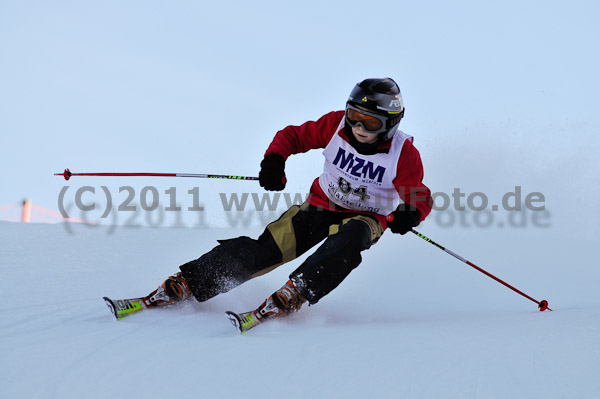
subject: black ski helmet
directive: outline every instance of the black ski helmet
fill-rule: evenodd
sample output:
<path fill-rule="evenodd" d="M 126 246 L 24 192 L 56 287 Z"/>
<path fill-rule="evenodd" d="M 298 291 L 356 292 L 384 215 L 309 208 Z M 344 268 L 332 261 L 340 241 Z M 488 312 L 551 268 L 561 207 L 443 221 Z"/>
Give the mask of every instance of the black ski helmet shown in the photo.
<path fill-rule="evenodd" d="M 396 82 L 390 78 L 370 78 L 364 80 L 356 85 L 350 94 L 349 98 L 346 105 L 346 115 L 348 108 L 348 104 L 367 112 L 383 116 L 386 118 L 386 131 L 379 133 L 379 141 L 390 140 L 396 131 L 399 124 L 404 115 L 404 107 L 400 89 Z"/>

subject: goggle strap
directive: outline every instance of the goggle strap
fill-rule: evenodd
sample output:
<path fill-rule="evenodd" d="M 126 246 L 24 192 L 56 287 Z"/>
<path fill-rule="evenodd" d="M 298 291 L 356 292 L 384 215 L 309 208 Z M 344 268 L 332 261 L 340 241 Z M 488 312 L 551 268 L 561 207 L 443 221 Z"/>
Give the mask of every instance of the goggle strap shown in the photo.
<path fill-rule="evenodd" d="M 400 122 L 400 121 L 403 117 L 404 113 L 404 110 L 401 111 L 401 112 L 393 117 L 388 117 L 388 128 L 393 126 Z"/>

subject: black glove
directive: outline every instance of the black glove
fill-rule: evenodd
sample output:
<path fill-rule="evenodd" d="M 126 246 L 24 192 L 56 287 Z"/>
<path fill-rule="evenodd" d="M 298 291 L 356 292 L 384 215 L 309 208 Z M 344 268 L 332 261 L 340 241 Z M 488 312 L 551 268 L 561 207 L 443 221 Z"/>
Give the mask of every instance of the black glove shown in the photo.
<path fill-rule="evenodd" d="M 259 174 L 259 185 L 269 191 L 280 191 L 284 189 L 286 184 L 285 171 L 284 173 L 285 161 L 282 155 L 273 153 L 266 155 L 261 163 L 261 170 Z"/>
<path fill-rule="evenodd" d="M 395 233 L 403 235 L 410 231 L 414 227 L 418 226 L 420 222 L 420 213 L 415 207 L 405 203 L 403 203 L 398 206 L 398 208 L 389 215 L 387 224 L 391 231 Z"/>

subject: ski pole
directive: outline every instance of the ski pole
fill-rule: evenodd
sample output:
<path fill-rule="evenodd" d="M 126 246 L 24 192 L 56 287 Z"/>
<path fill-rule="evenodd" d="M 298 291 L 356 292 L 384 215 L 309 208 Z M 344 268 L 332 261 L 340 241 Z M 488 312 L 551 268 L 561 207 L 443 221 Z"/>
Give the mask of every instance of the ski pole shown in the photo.
<path fill-rule="evenodd" d="M 72 173 L 68 168 L 62 173 L 56 173 L 53 175 L 62 176 L 68 181 L 73 176 L 108 176 L 112 177 L 117 176 L 131 176 L 174 177 L 183 177 L 206 178 L 221 179 L 244 180 L 258 180 L 260 179 L 257 177 L 228 175 L 206 174 L 197 174 L 175 173 Z"/>
<path fill-rule="evenodd" d="M 410 231 L 421 238 L 461 261 L 472 267 L 491 278 L 509 288 L 515 292 L 532 301 L 537 304 L 540 311 L 544 311 L 546 310 L 553 311 L 548 306 L 548 301 L 544 300 L 538 301 L 497 277 L 488 272 L 450 250 L 437 243 L 426 236 L 420 233 L 413 229 L 410 230 Z M 393 221 L 394 217 L 393 213 L 387 216 L 387 221 Z"/>

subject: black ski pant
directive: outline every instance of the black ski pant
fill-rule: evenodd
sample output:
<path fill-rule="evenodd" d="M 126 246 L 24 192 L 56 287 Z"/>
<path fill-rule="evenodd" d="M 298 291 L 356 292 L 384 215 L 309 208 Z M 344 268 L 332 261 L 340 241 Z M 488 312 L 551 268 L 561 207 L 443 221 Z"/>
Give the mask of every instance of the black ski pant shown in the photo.
<path fill-rule="evenodd" d="M 335 212 L 305 204 L 293 206 L 277 220 L 269 224 L 257 240 L 244 236 L 232 239 L 219 241 L 219 245 L 199 258 L 180 266 L 183 275 L 196 299 L 202 302 L 227 291 L 253 278 L 264 274 L 289 261 L 294 259 L 324 240 L 321 246 L 298 267 L 289 277 L 299 291 L 312 305 L 316 303 L 340 284 L 362 261 L 361 252 L 376 242 L 384 232 L 381 224 L 373 217 L 362 214 Z"/>

